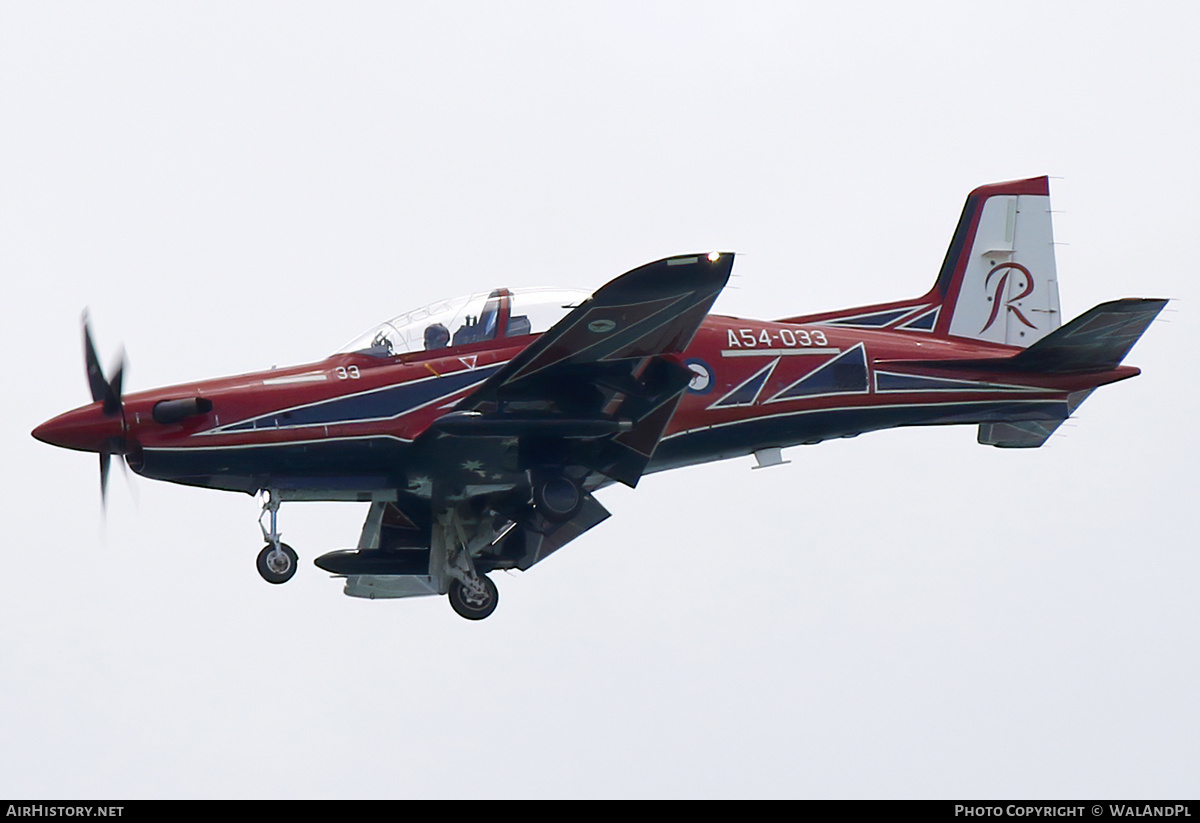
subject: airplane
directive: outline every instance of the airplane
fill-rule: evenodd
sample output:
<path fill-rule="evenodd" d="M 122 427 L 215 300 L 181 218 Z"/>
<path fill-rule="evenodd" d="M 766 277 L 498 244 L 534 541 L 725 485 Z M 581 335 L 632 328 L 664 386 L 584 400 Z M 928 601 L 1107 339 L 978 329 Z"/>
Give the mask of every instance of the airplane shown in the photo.
<path fill-rule="evenodd" d="M 760 468 L 784 464 L 782 448 L 901 426 L 967 424 L 978 426 L 978 443 L 1004 448 L 1038 448 L 1096 388 L 1140 374 L 1122 360 L 1168 301 L 1126 298 L 1101 304 L 1062 325 L 1046 176 L 983 186 L 970 193 L 933 287 L 921 297 L 772 320 L 753 320 L 708 313 L 730 276 L 735 254 L 720 252 L 678 255 L 635 268 L 594 291 L 500 288 L 411 310 L 374 327 L 323 361 L 123 395 L 124 359 L 108 379 L 101 368 L 85 316 L 83 354 L 93 403 L 50 419 L 32 432 L 41 442 L 99 454 L 102 500 L 113 454 L 142 477 L 262 496 L 260 575 L 274 585 L 292 578 L 298 554 L 281 540 L 277 516 L 284 501 L 359 501 L 371 503 L 357 545 L 317 556 L 315 565 L 344 581 L 345 595 L 376 599 L 446 594 L 455 612 L 471 621 L 489 617 L 499 601 L 492 570 L 527 570 L 610 516 L 595 494 L 614 482 L 634 488 L 644 474 L 752 454 Z"/>

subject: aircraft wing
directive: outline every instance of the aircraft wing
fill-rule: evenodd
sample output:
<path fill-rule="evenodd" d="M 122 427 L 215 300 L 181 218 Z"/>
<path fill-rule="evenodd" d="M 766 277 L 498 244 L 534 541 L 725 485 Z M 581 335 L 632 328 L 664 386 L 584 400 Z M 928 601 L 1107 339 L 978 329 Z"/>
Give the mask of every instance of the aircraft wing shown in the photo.
<path fill-rule="evenodd" d="M 730 275 L 734 254 L 715 254 L 672 257 L 639 267 L 609 282 L 492 376 L 436 423 L 429 435 L 459 438 L 501 438 L 518 441 L 519 463 L 524 466 L 545 464 L 577 466 L 633 487 L 638 482 L 692 375 L 677 356 L 686 349 Z"/>
<path fill-rule="evenodd" d="M 416 440 L 409 490 L 431 484 L 420 493 L 432 500 L 435 522 L 450 509 L 461 512 L 461 522 L 477 524 L 458 537 L 475 558 L 476 568 L 529 567 L 610 516 L 591 493 L 611 480 L 636 486 L 693 375 L 678 356 L 687 348 L 729 277 L 733 254 L 678 256 L 641 266 L 609 282 L 492 375 Z M 544 495 L 556 484 L 572 501 L 556 509 Z"/>

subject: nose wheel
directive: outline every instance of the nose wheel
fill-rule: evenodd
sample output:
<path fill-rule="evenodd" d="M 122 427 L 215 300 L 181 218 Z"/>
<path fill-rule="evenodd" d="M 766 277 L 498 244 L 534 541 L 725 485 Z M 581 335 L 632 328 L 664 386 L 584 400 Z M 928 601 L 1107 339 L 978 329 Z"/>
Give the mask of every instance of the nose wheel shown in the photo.
<path fill-rule="evenodd" d="M 287 544 L 279 543 L 277 547 L 268 543 L 257 556 L 257 568 L 263 579 L 272 584 L 281 584 L 290 580 L 295 573 L 298 563 L 298 557 L 295 551 Z"/>
<path fill-rule="evenodd" d="M 295 573 L 298 565 L 298 556 L 290 546 L 281 542 L 277 524 L 277 515 L 280 503 L 277 495 L 268 489 L 259 522 L 266 544 L 257 557 L 257 568 L 263 579 L 272 584 L 282 584 L 291 579 Z M 268 513 L 270 517 L 270 531 L 262 524 L 262 519 Z"/>

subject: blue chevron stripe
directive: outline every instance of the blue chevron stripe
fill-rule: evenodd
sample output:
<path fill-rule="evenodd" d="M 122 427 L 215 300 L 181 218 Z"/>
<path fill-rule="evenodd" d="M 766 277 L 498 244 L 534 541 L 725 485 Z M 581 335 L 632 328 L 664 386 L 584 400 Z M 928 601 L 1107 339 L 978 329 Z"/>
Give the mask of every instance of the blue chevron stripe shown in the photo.
<path fill-rule="evenodd" d="M 331 425 L 391 419 L 441 399 L 482 381 L 500 368 L 498 364 L 486 367 L 404 383 L 349 396 L 341 397 L 289 409 L 283 409 L 211 430 L 212 434 L 254 430 L 259 428 L 280 429 L 320 425 Z"/>

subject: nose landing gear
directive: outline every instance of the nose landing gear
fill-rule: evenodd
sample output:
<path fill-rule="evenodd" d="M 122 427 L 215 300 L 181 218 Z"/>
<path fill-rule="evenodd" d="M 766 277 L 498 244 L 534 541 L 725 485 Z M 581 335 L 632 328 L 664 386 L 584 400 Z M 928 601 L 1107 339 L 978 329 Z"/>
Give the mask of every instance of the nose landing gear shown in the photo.
<path fill-rule="evenodd" d="M 282 584 L 294 577 L 298 564 L 298 556 L 292 548 L 280 541 L 281 535 L 277 528 L 277 515 L 280 504 L 279 498 L 268 489 L 259 520 L 259 525 L 267 544 L 257 557 L 257 568 L 263 579 L 272 584 Z M 262 523 L 263 516 L 270 514 L 270 532 Z"/>
<path fill-rule="evenodd" d="M 259 554 L 257 560 L 257 568 L 260 574 L 268 583 L 281 584 L 291 579 L 295 572 L 298 564 L 298 557 L 295 551 L 287 544 L 279 543 L 277 547 L 268 543 Z"/>

